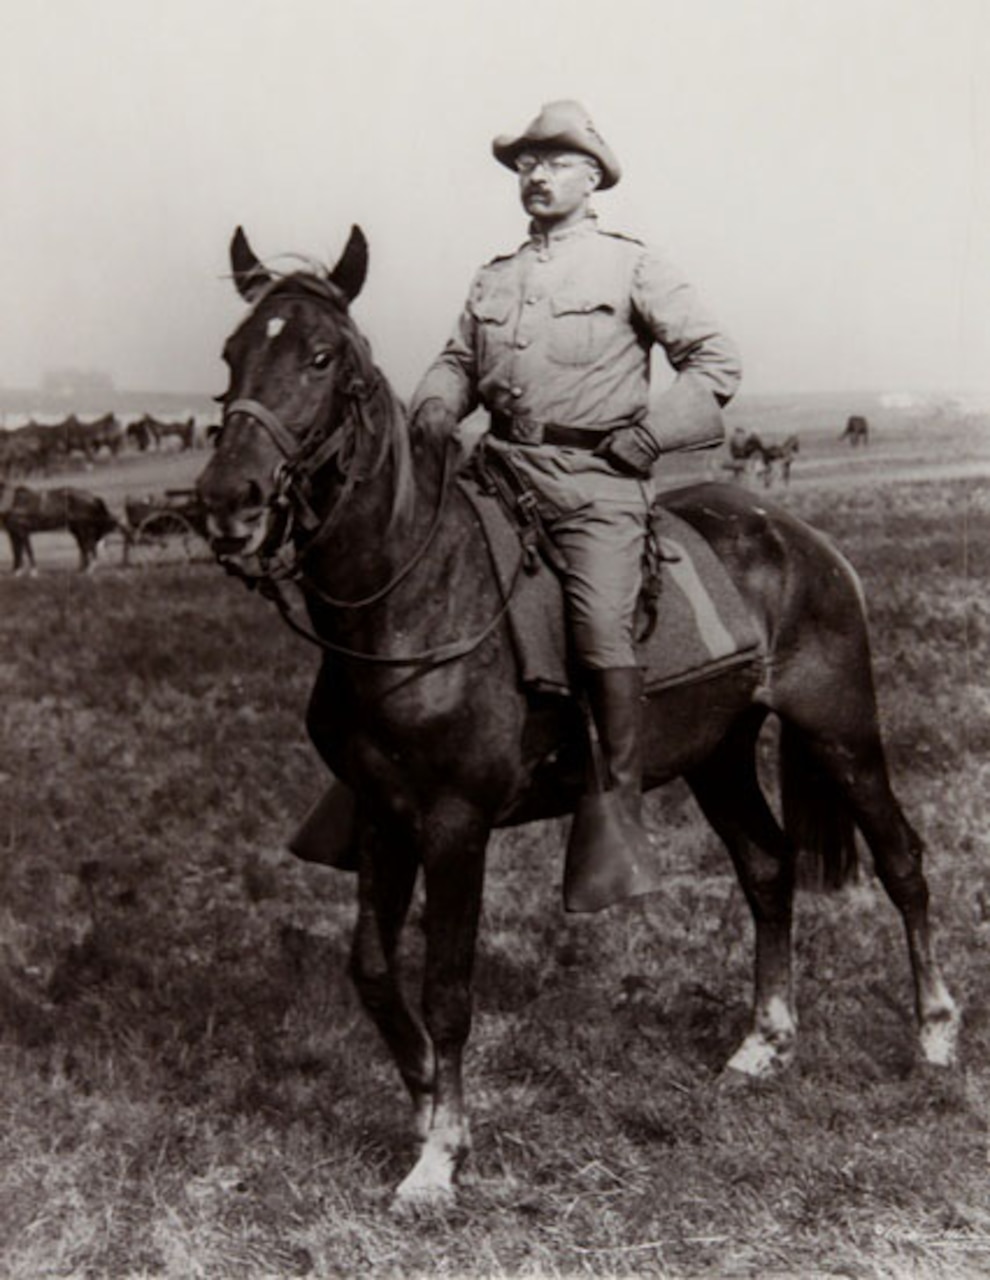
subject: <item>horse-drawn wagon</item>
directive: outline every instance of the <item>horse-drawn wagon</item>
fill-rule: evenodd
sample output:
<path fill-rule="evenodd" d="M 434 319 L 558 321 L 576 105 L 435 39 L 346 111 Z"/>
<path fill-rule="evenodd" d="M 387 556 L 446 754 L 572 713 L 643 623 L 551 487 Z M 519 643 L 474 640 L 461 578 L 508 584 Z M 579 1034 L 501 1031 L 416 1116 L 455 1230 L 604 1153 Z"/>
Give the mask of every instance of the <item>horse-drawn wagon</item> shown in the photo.
<path fill-rule="evenodd" d="M 205 510 L 194 489 L 177 488 L 138 497 L 128 496 L 125 501 L 125 513 L 132 540 L 131 553 L 135 562 L 141 564 L 184 563 L 208 554 Z"/>

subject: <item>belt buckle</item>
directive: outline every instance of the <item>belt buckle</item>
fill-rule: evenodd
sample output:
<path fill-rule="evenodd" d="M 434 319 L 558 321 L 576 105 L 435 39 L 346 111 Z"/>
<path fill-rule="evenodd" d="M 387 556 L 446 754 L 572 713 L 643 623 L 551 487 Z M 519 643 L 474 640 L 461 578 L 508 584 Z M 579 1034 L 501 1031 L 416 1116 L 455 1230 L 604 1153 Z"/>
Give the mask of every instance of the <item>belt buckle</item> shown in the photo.
<path fill-rule="evenodd" d="M 544 438 L 544 428 L 542 423 L 527 418 L 517 417 L 512 419 L 513 427 L 512 435 L 515 442 L 520 444 L 532 446 L 542 445 Z"/>

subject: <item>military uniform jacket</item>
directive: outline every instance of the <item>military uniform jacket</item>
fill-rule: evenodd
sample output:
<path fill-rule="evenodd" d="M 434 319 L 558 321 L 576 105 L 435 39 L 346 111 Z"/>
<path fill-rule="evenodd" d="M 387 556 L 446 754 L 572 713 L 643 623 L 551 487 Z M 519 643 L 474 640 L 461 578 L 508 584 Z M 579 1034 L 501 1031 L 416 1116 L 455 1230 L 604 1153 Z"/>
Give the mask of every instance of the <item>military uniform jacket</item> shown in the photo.
<path fill-rule="evenodd" d="M 719 406 L 732 397 L 741 376 L 737 350 L 710 317 L 691 286 L 667 258 L 633 239 L 601 231 L 592 216 L 573 227 L 545 235 L 535 231 L 515 254 L 495 258 L 476 274 L 464 309 L 443 352 L 428 369 L 414 395 L 413 411 L 428 398 L 440 398 L 460 420 L 481 403 L 491 412 L 519 420 L 524 437 L 526 424 L 550 423 L 592 429 L 648 419 L 651 347 L 659 343 L 676 375 L 673 386 L 657 399 L 647 424 L 662 450 L 721 440 L 723 433 Z"/>

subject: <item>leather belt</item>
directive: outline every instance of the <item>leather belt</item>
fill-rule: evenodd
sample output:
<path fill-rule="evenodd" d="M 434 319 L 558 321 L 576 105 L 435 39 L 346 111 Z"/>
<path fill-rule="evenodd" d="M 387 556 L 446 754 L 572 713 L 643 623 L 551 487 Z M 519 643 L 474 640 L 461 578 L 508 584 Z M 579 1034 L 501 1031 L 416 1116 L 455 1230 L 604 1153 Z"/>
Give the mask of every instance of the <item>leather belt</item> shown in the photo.
<path fill-rule="evenodd" d="M 542 423 L 529 419 L 495 413 L 491 414 L 491 433 L 495 438 L 506 442 L 527 446 L 548 445 L 594 451 L 622 423 L 617 423 L 605 428 L 582 428 L 550 423 Z"/>

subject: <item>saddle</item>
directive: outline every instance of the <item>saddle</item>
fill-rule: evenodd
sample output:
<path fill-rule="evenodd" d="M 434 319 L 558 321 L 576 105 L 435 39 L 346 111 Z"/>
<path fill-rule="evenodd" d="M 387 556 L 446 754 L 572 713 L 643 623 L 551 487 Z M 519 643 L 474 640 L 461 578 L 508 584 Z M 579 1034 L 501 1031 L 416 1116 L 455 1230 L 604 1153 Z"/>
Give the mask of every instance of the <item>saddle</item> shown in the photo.
<path fill-rule="evenodd" d="M 646 691 L 652 694 L 668 687 L 699 681 L 736 666 L 750 663 L 758 656 L 759 636 L 755 623 L 724 566 L 701 535 L 683 519 L 663 507 L 662 495 L 652 507 L 644 555 L 643 588 L 638 612 L 637 656 L 646 673 Z M 497 579 L 508 602 L 508 618 L 523 686 L 538 692 L 569 696 L 579 687 L 578 672 L 568 639 L 561 577 L 562 560 L 541 519 L 535 495 L 503 457 L 481 446 L 457 481 L 478 517 Z M 518 572 L 521 555 L 524 572 Z"/>
<path fill-rule="evenodd" d="M 756 626 L 729 575 L 708 544 L 688 523 L 664 508 L 661 497 L 651 513 L 638 644 L 638 660 L 646 669 L 646 692 L 653 695 L 760 662 L 759 637 Z M 526 692 L 573 697 L 581 688 L 579 672 L 568 642 L 563 591 L 559 574 L 561 559 L 539 517 L 536 501 L 515 473 L 483 464 L 487 461 L 478 449 L 456 482 L 476 514 L 504 600 L 521 683 Z M 355 801 L 348 787 L 335 781 L 315 804 L 287 845 L 301 859 L 350 870 L 356 866 L 352 835 Z"/>

